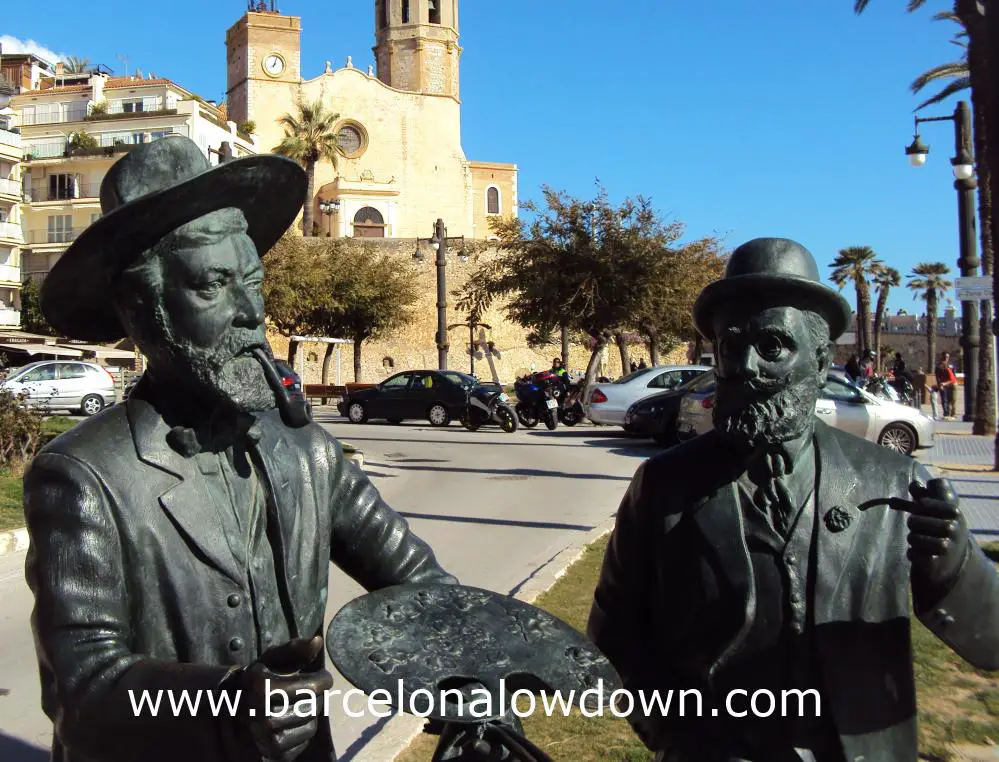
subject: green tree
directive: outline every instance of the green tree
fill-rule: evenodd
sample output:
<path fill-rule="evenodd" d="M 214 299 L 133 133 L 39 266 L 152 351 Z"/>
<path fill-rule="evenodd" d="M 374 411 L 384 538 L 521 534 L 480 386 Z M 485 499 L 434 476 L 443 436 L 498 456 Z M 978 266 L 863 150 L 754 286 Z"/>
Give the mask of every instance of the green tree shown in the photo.
<path fill-rule="evenodd" d="M 705 286 L 723 275 L 726 261 L 720 241 L 712 236 L 666 249 L 660 263 L 660 269 L 650 285 L 636 319 L 636 327 L 646 339 L 649 348 L 651 365 L 659 365 L 661 350 L 670 350 L 679 342 L 697 342 L 699 336 L 693 326 L 691 316 L 695 300 Z"/>
<path fill-rule="evenodd" d="M 901 285 L 901 275 L 898 270 L 883 265 L 874 273 L 874 283 L 878 288 L 876 305 L 873 326 L 873 341 L 877 367 L 880 372 L 882 358 L 882 349 L 881 345 L 882 327 L 887 307 L 890 290 Z"/>
<path fill-rule="evenodd" d="M 322 297 L 324 261 L 319 250 L 309 245 L 300 237 L 287 232 L 282 238 L 262 259 L 265 269 L 265 276 L 262 290 L 265 302 L 267 319 L 278 333 L 289 338 L 288 363 L 294 367 L 297 343 L 290 340 L 291 336 L 311 333 L 314 329 L 311 321 Z"/>
<path fill-rule="evenodd" d="M 321 161 L 327 161 L 337 170 L 339 146 L 336 127 L 340 116 L 327 108 L 320 99 L 310 103 L 301 101 L 297 104 L 295 113 L 285 113 L 278 121 L 285 129 L 285 138 L 274 148 L 274 152 L 297 161 L 303 165 L 308 177 L 308 191 L 303 213 L 303 231 L 305 236 L 312 236 L 313 230 L 315 183 L 315 167 Z"/>
<path fill-rule="evenodd" d="M 323 263 L 322 285 L 317 307 L 312 314 L 311 323 L 316 331 L 328 336 L 348 338 L 353 341 L 354 382 L 360 382 L 362 375 L 362 350 L 365 342 L 378 339 L 390 331 L 405 325 L 413 319 L 412 309 L 419 297 L 418 274 L 411 262 L 401 262 L 398 258 L 379 253 L 372 243 L 351 238 L 319 239 L 311 244 L 320 250 Z M 329 345 L 324 363 L 326 367 L 334 345 Z"/>
<path fill-rule="evenodd" d="M 649 302 L 648 293 L 663 270 L 662 260 L 684 230 L 680 223 L 664 224 L 646 199 L 639 197 L 613 205 L 602 187 L 591 200 L 582 200 L 547 186 L 543 187 L 544 205 L 527 202 L 520 208 L 534 213 L 530 223 L 523 217 L 501 219 L 493 223 L 493 231 L 500 241 L 498 256 L 481 264 L 458 293 L 457 307 L 471 315 L 480 315 L 495 301 L 503 300 L 503 310 L 510 320 L 539 336 L 552 336 L 563 328 L 584 333 L 593 345 L 586 373 L 586 385 L 592 384 L 603 348 L 613 341 L 619 343 L 623 373 L 629 368 L 625 333 L 633 328 L 643 306 Z"/>
<path fill-rule="evenodd" d="M 51 336 L 56 335 L 55 331 L 48 323 L 41 309 L 40 288 L 37 281 L 29 277 L 22 283 L 21 294 L 21 325 L 26 332 Z"/>
<path fill-rule="evenodd" d="M 934 263 L 921 263 L 916 266 L 909 277 L 908 288 L 916 292 L 926 303 L 926 330 L 927 336 L 928 370 L 932 373 L 936 358 L 937 312 L 939 300 L 953 284 L 945 277 L 950 271 L 946 264 L 940 262 Z"/>
<path fill-rule="evenodd" d="M 860 355 L 872 348 L 870 337 L 871 320 L 870 305 L 870 281 L 882 265 L 873 249 L 868 246 L 852 246 L 840 250 L 837 257 L 830 266 L 833 270 L 830 279 L 842 290 L 850 281 L 854 284 L 856 295 L 857 319 L 857 350 Z"/>

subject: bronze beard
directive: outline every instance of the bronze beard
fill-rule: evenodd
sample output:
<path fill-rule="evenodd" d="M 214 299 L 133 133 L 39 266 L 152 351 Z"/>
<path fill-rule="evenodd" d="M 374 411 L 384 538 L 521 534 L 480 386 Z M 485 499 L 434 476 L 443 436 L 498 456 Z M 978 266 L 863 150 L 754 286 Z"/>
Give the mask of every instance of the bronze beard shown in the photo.
<path fill-rule="evenodd" d="M 815 375 L 809 374 L 794 383 L 787 378 L 776 381 L 751 380 L 747 381 L 718 379 L 712 417 L 715 428 L 722 434 L 749 450 L 770 446 L 797 438 L 805 433 L 812 424 L 821 385 Z"/>

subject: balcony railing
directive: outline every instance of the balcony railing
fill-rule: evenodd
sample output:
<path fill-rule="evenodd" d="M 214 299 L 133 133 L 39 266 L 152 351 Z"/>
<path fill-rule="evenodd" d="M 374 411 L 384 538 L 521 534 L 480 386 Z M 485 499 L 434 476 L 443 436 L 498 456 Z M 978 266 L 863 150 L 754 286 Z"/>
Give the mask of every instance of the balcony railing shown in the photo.
<path fill-rule="evenodd" d="M 0 326 L 20 326 L 20 312 L 15 310 L 0 309 Z"/>
<path fill-rule="evenodd" d="M 51 188 L 33 189 L 24 192 L 24 201 L 34 203 L 52 201 L 92 200 L 100 197 L 100 184 L 78 183 L 69 188 L 62 188 L 54 190 Z"/>
<path fill-rule="evenodd" d="M 73 229 L 69 230 L 57 230 L 37 229 L 29 232 L 29 243 L 36 245 L 67 243 L 72 242 L 82 233 L 82 229 L 78 230 Z"/>
<path fill-rule="evenodd" d="M 24 160 L 41 159 L 63 157 L 67 149 L 67 143 L 64 139 L 57 141 L 49 141 L 32 144 L 24 146 Z"/>
<path fill-rule="evenodd" d="M 21 183 L 13 180 L 0 178 L 0 195 L 14 196 L 20 198 L 22 194 L 22 188 Z"/>
<path fill-rule="evenodd" d="M 19 267 L 8 265 L 0 265 L 0 282 L 8 282 L 21 283 L 21 272 Z"/>
<path fill-rule="evenodd" d="M 20 134 L 4 129 L 0 128 L 0 144 L 11 146 L 19 149 L 22 145 L 22 137 Z"/>
<path fill-rule="evenodd" d="M 23 235 L 21 225 L 16 223 L 4 222 L 0 222 L 0 239 L 4 239 L 13 240 L 17 242 L 23 242 Z"/>
<path fill-rule="evenodd" d="M 75 105 L 65 108 L 56 108 L 23 113 L 21 120 L 22 126 L 26 126 L 83 121 L 87 115 L 87 105 Z"/>

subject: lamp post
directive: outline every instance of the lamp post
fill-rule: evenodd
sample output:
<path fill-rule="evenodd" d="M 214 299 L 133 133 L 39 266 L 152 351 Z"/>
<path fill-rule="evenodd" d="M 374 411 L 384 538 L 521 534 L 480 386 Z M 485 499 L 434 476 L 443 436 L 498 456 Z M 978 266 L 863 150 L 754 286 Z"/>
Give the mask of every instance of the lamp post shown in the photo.
<path fill-rule="evenodd" d="M 919 167 L 925 164 L 929 148 L 921 142 L 918 132 L 920 122 L 951 121 L 955 124 L 955 156 L 951 160 L 955 181 L 954 186 L 958 194 L 958 222 L 960 249 L 960 257 L 957 262 L 962 277 L 975 277 L 979 266 L 976 241 L 975 192 L 977 186 L 972 155 L 970 108 L 965 101 L 959 101 L 952 116 L 923 118 L 916 116 L 914 140 L 905 150 L 913 166 Z M 974 328 L 978 323 L 978 303 L 962 301 L 962 332 L 961 337 L 962 359 L 965 381 L 965 411 L 963 421 L 974 421 L 977 378 L 979 337 Z M 930 363 L 934 363 L 936 358 L 929 358 Z"/>
<path fill-rule="evenodd" d="M 447 370 L 448 343 L 447 324 L 446 257 L 450 241 L 461 241 L 464 245 L 464 236 L 448 237 L 445 225 L 442 219 L 438 218 L 434 226 L 434 235 L 429 239 L 417 239 L 415 252 L 413 256 L 415 260 L 422 261 L 424 256 L 420 248 L 421 240 L 428 243 L 436 250 L 437 286 L 437 298 L 438 326 L 436 340 L 438 351 L 438 358 L 439 370 Z M 457 255 L 460 262 L 468 259 L 463 244 Z"/>
<path fill-rule="evenodd" d="M 336 200 L 324 200 L 319 203 L 319 208 L 322 214 L 326 216 L 328 220 L 328 237 L 332 237 L 332 215 L 340 210 L 340 201 Z"/>
<path fill-rule="evenodd" d="M 491 331 L 491 326 L 487 324 L 469 320 L 468 322 L 449 325 L 448 330 L 461 327 L 467 327 L 469 331 L 470 369 L 470 375 L 474 376 L 475 349 L 476 343 L 474 336 L 474 332 L 475 328 L 480 327 Z"/>

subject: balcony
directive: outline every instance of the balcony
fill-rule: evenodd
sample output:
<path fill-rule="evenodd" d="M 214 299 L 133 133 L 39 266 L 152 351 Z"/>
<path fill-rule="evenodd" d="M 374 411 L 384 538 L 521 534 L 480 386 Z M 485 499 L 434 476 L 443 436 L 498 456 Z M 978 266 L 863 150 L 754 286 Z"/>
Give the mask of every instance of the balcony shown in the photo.
<path fill-rule="evenodd" d="M 0 178 L 0 195 L 11 196 L 20 199 L 22 195 L 22 187 L 20 182 L 8 179 Z"/>
<path fill-rule="evenodd" d="M 0 282 L 15 283 L 19 284 L 22 282 L 20 268 L 12 265 L 0 265 Z"/>
<path fill-rule="evenodd" d="M 33 189 L 24 192 L 24 201 L 28 203 L 36 203 L 56 201 L 72 201 L 87 200 L 91 201 L 100 197 L 100 184 L 93 184 L 81 183 L 68 188 L 55 189 L 50 188 L 40 189 Z M 0 186 L 0 193 L 2 193 L 2 186 Z"/>
<path fill-rule="evenodd" d="M 83 231 L 82 230 L 57 230 L 37 229 L 29 232 L 29 243 L 33 245 L 40 245 L 69 243 L 75 240 Z"/>
<path fill-rule="evenodd" d="M 18 243 L 23 242 L 23 236 L 21 226 L 20 224 L 8 222 L 0 222 L 0 239 L 5 239 L 14 241 Z"/>
<path fill-rule="evenodd" d="M 6 309 L 0 309 L 0 326 L 11 327 L 15 327 L 20 326 L 20 315 L 19 311 Z"/>
<path fill-rule="evenodd" d="M 87 116 L 87 107 L 83 104 L 75 104 L 67 108 L 38 109 L 33 113 L 23 112 L 21 119 L 22 126 L 29 126 L 83 121 Z"/>
<path fill-rule="evenodd" d="M 0 145 L 5 145 L 20 149 L 22 145 L 22 138 L 20 134 L 4 129 L 0 128 Z"/>
<path fill-rule="evenodd" d="M 28 161 L 35 159 L 60 158 L 66 156 L 67 146 L 67 142 L 63 140 L 36 143 L 24 146 L 24 159 Z"/>

